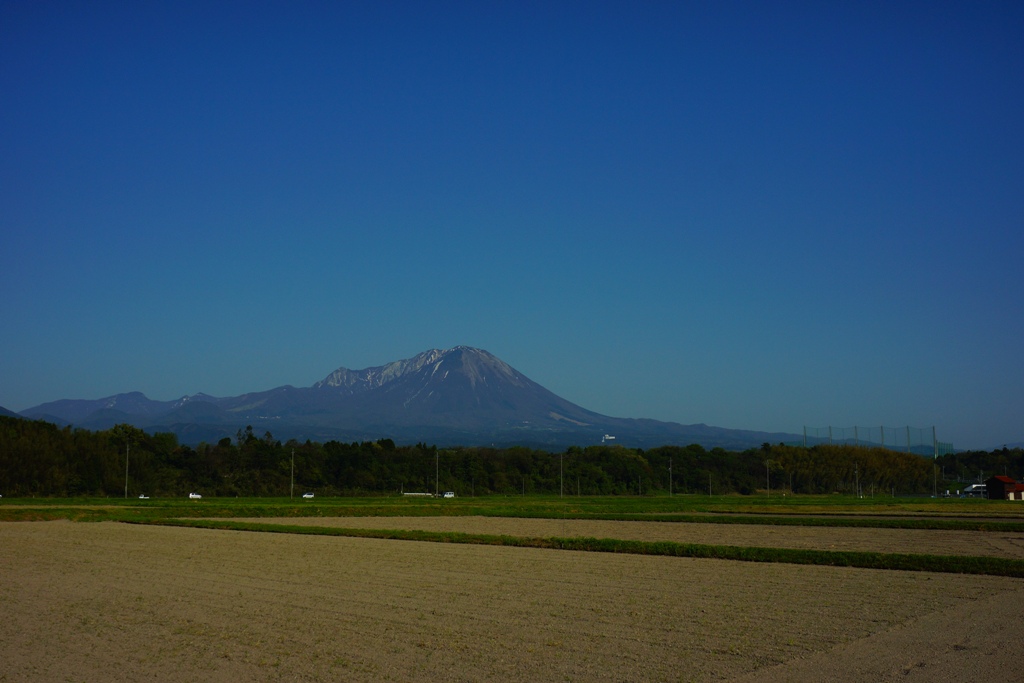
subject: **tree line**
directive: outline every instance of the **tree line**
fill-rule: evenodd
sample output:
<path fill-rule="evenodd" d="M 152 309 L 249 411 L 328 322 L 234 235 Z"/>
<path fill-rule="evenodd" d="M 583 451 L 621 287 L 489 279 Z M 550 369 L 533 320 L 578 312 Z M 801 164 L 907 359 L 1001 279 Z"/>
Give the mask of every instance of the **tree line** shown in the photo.
<path fill-rule="evenodd" d="M 279 441 L 269 431 L 259 436 L 249 427 L 212 444 L 185 445 L 173 433 L 148 433 L 126 424 L 102 431 L 60 427 L 46 422 L 0 417 L 0 494 L 7 496 L 125 496 L 147 495 L 152 497 L 183 496 L 193 491 L 216 496 L 288 496 L 309 491 L 328 496 L 454 491 L 460 496 L 501 494 L 638 495 L 673 493 L 749 494 L 767 490 L 799 493 L 930 494 L 936 484 L 934 461 L 912 454 L 842 445 L 819 445 L 808 448 L 770 444 L 740 452 L 691 446 L 666 446 L 647 450 L 605 445 L 574 447 L 556 453 L 524 447 L 440 447 L 423 444 L 397 446 L 391 439 L 350 443 Z"/>
<path fill-rule="evenodd" d="M 1004 447 L 990 451 L 975 450 L 946 454 L 936 459 L 936 466 L 940 468 L 942 479 L 959 489 L 970 483 L 982 483 L 991 476 L 1000 475 L 1008 476 L 1018 481 L 1024 479 L 1024 449 Z"/>

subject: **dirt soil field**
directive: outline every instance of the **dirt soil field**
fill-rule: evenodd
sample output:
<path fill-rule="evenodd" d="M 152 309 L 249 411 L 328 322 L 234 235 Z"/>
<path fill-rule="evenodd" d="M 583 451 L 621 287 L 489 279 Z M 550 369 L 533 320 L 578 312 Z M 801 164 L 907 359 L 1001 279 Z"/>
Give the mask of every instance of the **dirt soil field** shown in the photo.
<path fill-rule="evenodd" d="M 966 680 L 1003 678 L 1015 668 L 1024 631 L 1018 612 L 1024 601 L 1024 581 L 1003 578 L 575 552 L 533 549 L 60 521 L 0 524 L 0 681 L 275 680 L 300 681 L 467 681 L 490 680 L 581 681 L 713 681 L 752 676 L 751 680 Z"/>
<path fill-rule="evenodd" d="M 1024 559 L 1024 533 L 934 530 L 816 527 L 695 523 L 502 518 L 472 516 L 459 517 L 351 517 L 246 519 L 250 522 L 354 528 L 418 530 L 532 537 L 586 537 L 722 545 L 779 547 L 783 548 L 932 554 L 937 555 L 969 555 Z"/>

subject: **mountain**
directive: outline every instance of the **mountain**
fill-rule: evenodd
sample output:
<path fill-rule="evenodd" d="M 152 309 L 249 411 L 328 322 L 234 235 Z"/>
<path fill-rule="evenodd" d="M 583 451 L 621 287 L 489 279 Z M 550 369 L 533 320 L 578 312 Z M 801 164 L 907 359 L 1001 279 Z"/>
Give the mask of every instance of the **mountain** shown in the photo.
<path fill-rule="evenodd" d="M 285 386 L 235 397 L 219 398 L 200 393 L 173 401 L 152 401 L 137 391 L 96 400 L 59 400 L 22 411 L 23 416 L 103 430 L 123 421 L 151 431 L 174 431 L 185 443 L 214 442 L 250 424 L 259 433 L 270 431 L 278 439 L 359 441 L 387 437 L 401 443 L 427 442 L 442 445 L 522 445 L 559 448 L 597 443 L 612 434 L 616 443 L 638 447 L 697 443 L 734 449 L 800 439 L 797 435 L 759 432 L 640 419 L 614 418 L 589 411 L 552 393 L 485 350 L 462 346 L 423 352 L 411 358 L 361 370 L 337 369 L 310 387 Z"/>
<path fill-rule="evenodd" d="M 1 406 L 0 407 L 0 416 L 20 418 L 22 416 Z"/>

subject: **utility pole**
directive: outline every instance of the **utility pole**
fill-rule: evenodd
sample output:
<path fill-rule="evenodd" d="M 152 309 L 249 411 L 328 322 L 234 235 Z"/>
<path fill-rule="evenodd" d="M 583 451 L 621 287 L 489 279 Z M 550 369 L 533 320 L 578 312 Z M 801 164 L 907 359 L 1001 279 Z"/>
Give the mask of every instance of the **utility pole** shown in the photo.
<path fill-rule="evenodd" d="M 439 452 L 435 452 L 435 497 L 439 496 Z"/>
<path fill-rule="evenodd" d="M 670 456 L 669 469 L 669 482 L 670 496 L 674 495 L 673 494 L 672 485 L 672 459 Z"/>
<path fill-rule="evenodd" d="M 294 498 L 294 470 L 295 466 L 294 461 L 294 448 L 291 451 L 291 477 L 290 498 Z"/>
<path fill-rule="evenodd" d="M 563 468 L 563 456 L 560 452 L 560 498 L 564 497 L 563 496 L 564 487 Z"/>
<path fill-rule="evenodd" d="M 128 497 L 128 472 L 129 460 L 130 444 L 130 440 L 126 440 L 126 454 L 125 477 L 125 499 L 129 498 Z"/>
<path fill-rule="evenodd" d="M 770 497 L 770 465 L 772 461 L 768 459 L 764 461 L 766 468 L 766 477 L 767 497 L 771 498 Z"/>

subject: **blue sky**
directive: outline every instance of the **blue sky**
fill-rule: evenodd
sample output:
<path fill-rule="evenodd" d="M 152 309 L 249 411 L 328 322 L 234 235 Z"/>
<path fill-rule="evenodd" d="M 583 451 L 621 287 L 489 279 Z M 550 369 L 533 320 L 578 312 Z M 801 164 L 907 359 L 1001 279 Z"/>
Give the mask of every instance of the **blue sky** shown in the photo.
<path fill-rule="evenodd" d="M 0 405 L 17 411 L 57 398 L 96 398 L 135 389 L 162 401 L 198 391 L 227 396 L 287 384 L 307 387 L 339 366 L 358 369 L 460 344 L 485 348 L 550 390 L 599 413 L 737 428 L 801 432 L 802 426 L 936 426 L 939 438 L 961 447 L 990 447 L 1024 439 L 1024 273 L 1024 6 L 1018 3 L 868 2 L 861 3 L 245 2 L 186 3 L 10 2 L 0 4 Z"/>

